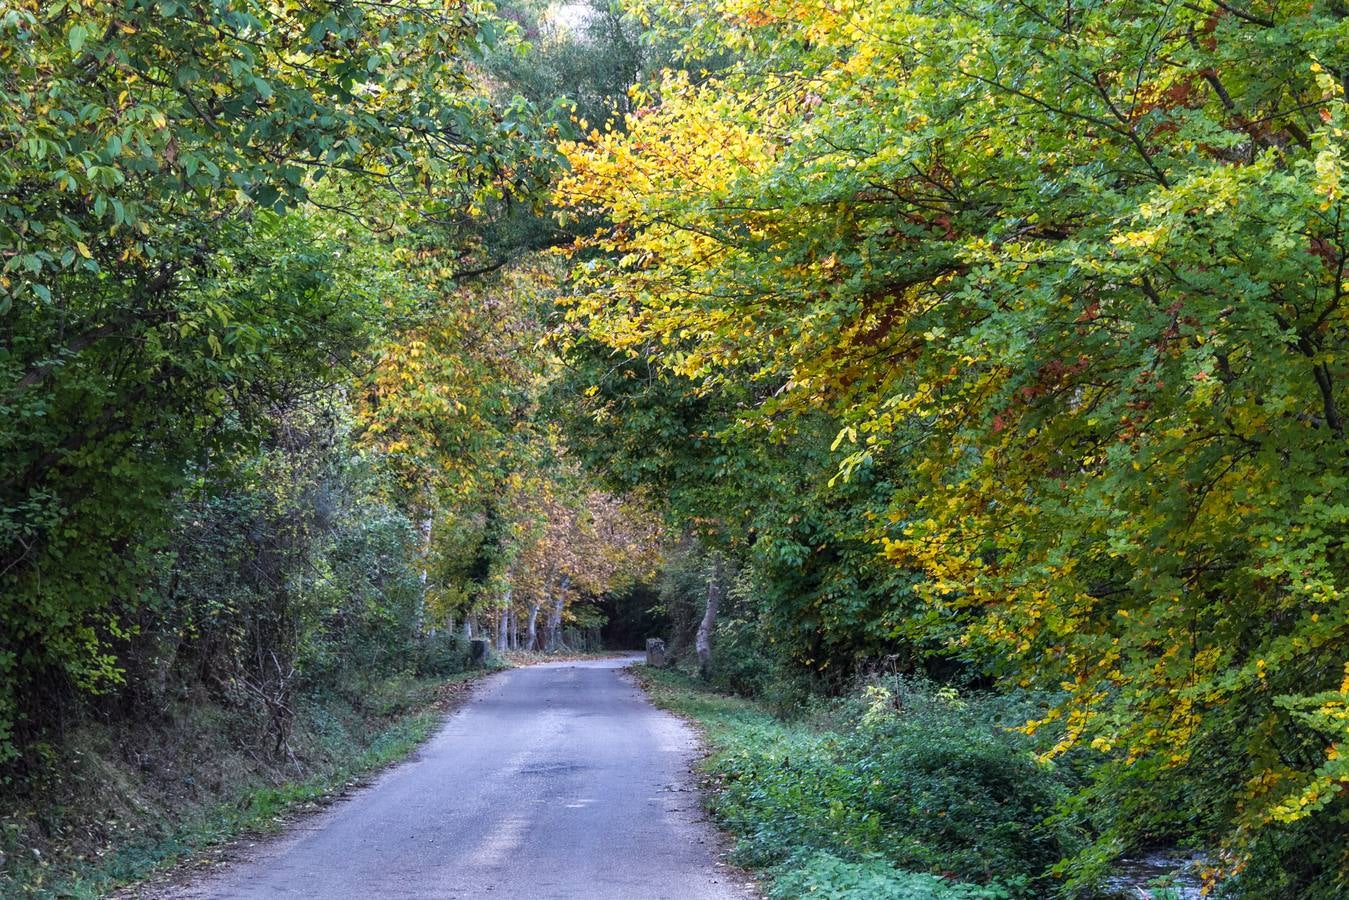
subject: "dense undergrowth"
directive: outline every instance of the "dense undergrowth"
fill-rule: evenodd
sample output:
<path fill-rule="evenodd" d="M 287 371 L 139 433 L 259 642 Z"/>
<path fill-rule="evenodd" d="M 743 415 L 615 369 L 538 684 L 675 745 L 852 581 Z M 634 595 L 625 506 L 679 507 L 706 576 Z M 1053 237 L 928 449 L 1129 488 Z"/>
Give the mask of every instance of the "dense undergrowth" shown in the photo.
<path fill-rule="evenodd" d="M 1055 862 L 1075 852 L 1086 841 L 1082 822 L 1051 815 L 1079 778 L 1066 762 L 1038 762 L 1033 739 L 1008 727 L 1021 723 L 1033 704 L 1026 698 L 961 693 L 903 677 L 878 680 L 846 699 L 800 704 L 791 719 L 778 716 L 751 700 L 716 693 L 675 670 L 643 670 L 643 680 L 658 703 L 695 720 L 706 730 L 712 752 L 704 766 L 714 788 L 710 806 L 717 821 L 737 837 L 734 860 L 768 875 L 771 896 L 986 898 L 1039 897 L 1057 893 L 1060 883 L 1051 873 Z"/>
<path fill-rule="evenodd" d="M 205 852 L 242 834 L 277 829 L 294 813 L 313 808 L 374 770 L 405 756 L 431 733 L 442 712 L 483 669 L 469 669 L 462 640 L 433 641 L 408 670 L 371 677 L 356 673 L 329 687 L 313 687 L 298 695 L 287 752 L 276 756 L 259 744 L 255 708 L 225 706 L 202 697 L 187 699 L 147 722 L 85 720 L 44 751 L 24 780 L 12 779 L 0 789 L 0 851 L 0 897 L 93 897 Z"/>

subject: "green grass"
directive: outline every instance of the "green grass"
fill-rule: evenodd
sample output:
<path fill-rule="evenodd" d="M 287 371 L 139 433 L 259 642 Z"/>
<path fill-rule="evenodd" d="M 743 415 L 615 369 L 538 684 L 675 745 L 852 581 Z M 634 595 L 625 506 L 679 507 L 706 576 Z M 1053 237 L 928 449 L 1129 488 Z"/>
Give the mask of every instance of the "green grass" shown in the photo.
<path fill-rule="evenodd" d="M 773 897 L 899 898 L 957 900 L 1050 896 L 1056 889 L 1049 867 L 1073 848 L 1077 836 L 1069 827 L 1045 823 L 1065 788 L 1065 775 L 1035 760 L 1027 738 L 1004 727 L 1023 718 L 1025 710 L 1006 698 L 966 695 L 903 679 L 875 685 L 847 700 L 804 705 L 795 719 L 781 719 L 753 701 L 719 694 L 678 671 L 637 669 L 655 703 L 691 719 L 704 730 L 711 753 L 703 764 L 712 815 L 737 839 L 732 859 L 760 873 Z"/>
<path fill-rule="evenodd" d="M 275 773 L 252 773 L 252 783 L 223 791 L 216 802 L 198 804 L 185 798 L 176 808 L 132 797 L 132 805 L 145 811 L 139 816 L 131 816 L 91 853 L 87 848 L 37 855 L 11 844 L 5 869 L 0 872 L 0 895 L 42 898 L 94 898 L 142 880 L 246 834 L 276 832 L 297 814 L 315 809 L 378 770 L 407 756 L 433 732 L 443 718 L 441 703 L 447 685 L 460 684 L 490 672 L 491 668 L 428 678 L 390 678 L 373 685 L 360 710 L 332 698 L 310 703 L 297 727 L 297 739 L 306 742 L 305 768 L 291 780 L 283 780 Z M 125 779 L 116 789 L 125 794 L 135 794 L 134 779 Z M 72 811 L 64 816 L 71 831 L 78 825 L 82 814 Z"/>

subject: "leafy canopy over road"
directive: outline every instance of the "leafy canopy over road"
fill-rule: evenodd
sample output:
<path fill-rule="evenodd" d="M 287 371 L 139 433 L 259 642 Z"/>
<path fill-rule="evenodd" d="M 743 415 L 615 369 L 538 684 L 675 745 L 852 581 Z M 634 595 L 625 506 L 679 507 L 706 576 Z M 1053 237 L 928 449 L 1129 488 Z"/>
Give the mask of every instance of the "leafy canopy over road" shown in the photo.
<path fill-rule="evenodd" d="M 1024 736 L 1057 770 L 1090 775 L 1062 811 L 1094 839 L 1064 870 L 1085 886 L 1119 850 L 1182 837 L 1222 844 L 1213 872 L 1257 896 L 1337 896 L 1348 868 L 1349 645 L 1344 178 L 1348 20 L 1339 0 L 954 4 L 943 0 L 646 0 L 578 9 L 564 28 L 536 4 L 256 0 L 17 0 L 0 12 L 0 760 L 31 775 L 70 709 L 166 711 L 194 690 L 251 719 L 258 750 L 284 759 L 300 691 L 327 688 L 342 674 L 453 667 L 452 627 L 485 630 L 500 645 L 552 645 L 599 618 L 577 606 L 650 574 L 665 522 L 682 532 L 657 605 L 678 643 L 699 619 L 710 673 L 745 690 L 787 696 L 808 677 L 831 689 L 877 661 L 1051 698 Z M 540 252 L 576 237 L 572 269 Z"/>
<path fill-rule="evenodd" d="M 736 61 L 715 74 L 673 71 L 646 88 L 623 128 L 564 146 L 571 167 L 557 190 L 562 204 L 608 222 L 578 245 L 580 291 L 569 313 L 591 343 L 660 372 L 690 398 L 738 397 L 712 426 L 726 455 L 745 459 L 747 443 L 812 446 L 821 413 L 834 420 L 838 491 L 861 479 L 882 503 L 853 503 L 853 531 L 877 543 L 893 566 L 917 576 L 918 608 L 893 631 L 934 638 L 1019 685 L 1062 686 L 1063 700 L 1036 727 L 1056 728 L 1054 755 L 1088 743 L 1104 756 L 1094 792 L 1122 803 L 1118 832 L 1178 815 L 1152 806 L 1159 795 L 1185 797 L 1194 817 L 1226 832 L 1234 871 L 1256 842 L 1342 839 L 1349 763 L 1349 616 L 1345 439 L 1346 261 L 1344 145 L 1349 77 L 1344 11 L 1335 3 L 990 3 L 712 0 L 672 4 L 643 4 L 652 21 L 676 20 Z M 780 483 L 778 519 L 750 492 L 729 505 L 755 508 L 759 556 L 786 556 L 810 538 L 793 529 L 794 472 L 759 473 Z M 872 608 L 823 596 L 820 627 L 864 631 Z M 599 394 L 593 412 L 620 418 L 626 401 Z M 1342 867 L 1342 844 L 1322 859 Z"/>

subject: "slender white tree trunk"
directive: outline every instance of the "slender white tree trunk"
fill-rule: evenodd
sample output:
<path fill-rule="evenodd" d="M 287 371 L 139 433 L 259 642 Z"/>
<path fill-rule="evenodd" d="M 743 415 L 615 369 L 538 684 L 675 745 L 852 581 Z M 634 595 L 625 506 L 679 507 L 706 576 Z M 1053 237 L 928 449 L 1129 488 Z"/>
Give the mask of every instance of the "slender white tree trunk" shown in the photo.
<path fill-rule="evenodd" d="M 561 579 L 549 614 L 547 643 L 546 647 L 549 652 L 554 652 L 561 648 L 562 642 L 562 616 L 565 608 L 566 592 L 569 585 L 569 577 L 565 575 Z"/>
<path fill-rule="evenodd" d="M 556 570 L 555 564 L 550 563 L 543 578 L 539 596 L 534 598 L 531 606 L 528 624 L 528 649 L 532 651 L 541 649 L 548 643 L 549 635 L 547 623 L 544 627 L 544 632 L 541 637 L 538 631 L 538 618 L 550 595 Z"/>
<path fill-rule="evenodd" d="M 415 619 L 417 632 L 421 634 L 425 629 L 426 601 L 429 579 L 430 552 L 432 535 L 433 518 L 428 508 L 427 513 L 420 526 L 422 540 L 423 554 L 422 565 L 420 575 L 420 592 L 418 597 L 416 615 Z"/>
<path fill-rule="evenodd" d="M 525 645 L 526 650 L 533 651 L 538 649 L 537 621 L 541 606 L 541 602 L 536 601 L 531 604 L 527 625 Z"/>
<path fill-rule="evenodd" d="M 508 636 L 507 631 L 508 625 L 511 590 L 508 588 L 504 594 L 502 606 L 500 608 L 496 638 L 496 643 L 497 649 L 503 651 L 508 648 Z"/>
<path fill-rule="evenodd" d="M 710 677 L 712 666 L 712 636 L 715 625 L 721 593 L 721 584 L 723 573 L 722 557 L 719 552 L 714 554 L 713 570 L 708 582 L 707 603 L 704 615 L 696 633 L 695 647 L 699 661 L 700 676 L 705 679 Z"/>

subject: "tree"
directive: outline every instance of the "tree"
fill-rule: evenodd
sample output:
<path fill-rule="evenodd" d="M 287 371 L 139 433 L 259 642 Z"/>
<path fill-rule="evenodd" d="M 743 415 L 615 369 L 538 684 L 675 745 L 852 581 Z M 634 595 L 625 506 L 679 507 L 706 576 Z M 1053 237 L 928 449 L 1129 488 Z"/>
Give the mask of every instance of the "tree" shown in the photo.
<path fill-rule="evenodd" d="M 0 567 L 0 759 L 14 753 L 8 736 L 16 717 L 42 712 L 35 685 L 49 680 L 95 691 L 119 678 L 108 643 L 127 634 L 110 601 L 140 593 L 146 555 L 165 531 L 172 499 L 197 462 L 256 440 L 278 399 L 342 381 L 351 363 L 405 299 L 369 224 L 395 234 L 431 216 L 470 266 L 476 249 L 465 229 L 529 187 L 536 167 L 522 116 L 501 121 L 472 82 L 470 59 L 485 36 L 483 18 L 453 4 L 420 0 L 394 6 L 91 0 L 80 3 L 25 0 L 0 11 L 4 150 L 0 171 L 0 330 L 4 347 L 0 359 Z M 362 215 L 348 221 L 330 210 Z"/>
<path fill-rule="evenodd" d="M 1343 371 L 1342 54 L 1327 41 L 1340 16 L 1328 7 L 1193 5 L 1161 12 L 1122 1 L 1081 9 L 894 2 L 873 5 L 695 3 L 701 38 L 740 54 L 737 64 L 705 81 L 675 72 L 653 85 L 623 128 L 570 146 L 559 200 L 606 223 L 577 249 L 587 255 L 572 316 L 600 346 L 682 377 L 696 395 L 722 387 L 761 398 L 739 415 L 778 435 L 792 417 L 823 409 L 837 417 L 842 480 L 883 464 L 905 471 L 865 528 L 894 564 L 922 572 L 929 634 L 1016 682 L 1066 686 L 1068 698 L 1049 718 L 1061 738 L 1055 752 L 1090 743 L 1103 754 L 1103 790 L 1130 797 L 1129 784 L 1190 784 L 1203 798 L 1203 827 L 1228 836 L 1238 862 L 1265 830 L 1333 828 L 1343 809 L 1344 756 L 1342 650 L 1349 633 L 1340 497 L 1346 460 L 1339 389 Z M 1169 815 L 1146 801 L 1124 805 L 1109 839 Z M 1222 745 L 1232 765 L 1218 775 L 1207 769 L 1205 749 Z M 1310 877 L 1326 879 L 1340 864 L 1329 850 Z"/>
<path fill-rule="evenodd" d="M 563 624 L 570 607 L 580 598 L 596 598 L 620 590 L 654 571 L 662 536 L 658 518 L 641 502 L 590 488 L 577 464 L 558 445 L 554 465 L 522 483 L 509 497 L 509 505 L 526 523 L 519 531 L 519 551 L 510 566 L 509 577 L 515 599 L 521 601 L 527 624 L 524 649 L 555 651 L 564 648 Z M 541 635 L 538 628 L 540 612 L 546 615 Z"/>
<path fill-rule="evenodd" d="M 700 675 L 705 679 L 710 677 L 712 669 L 712 636 L 717 617 L 724 579 L 722 556 L 718 553 L 714 553 L 711 571 L 707 580 L 707 596 L 703 615 L 696 634 L 695 647 L 698 658 Z"/>

